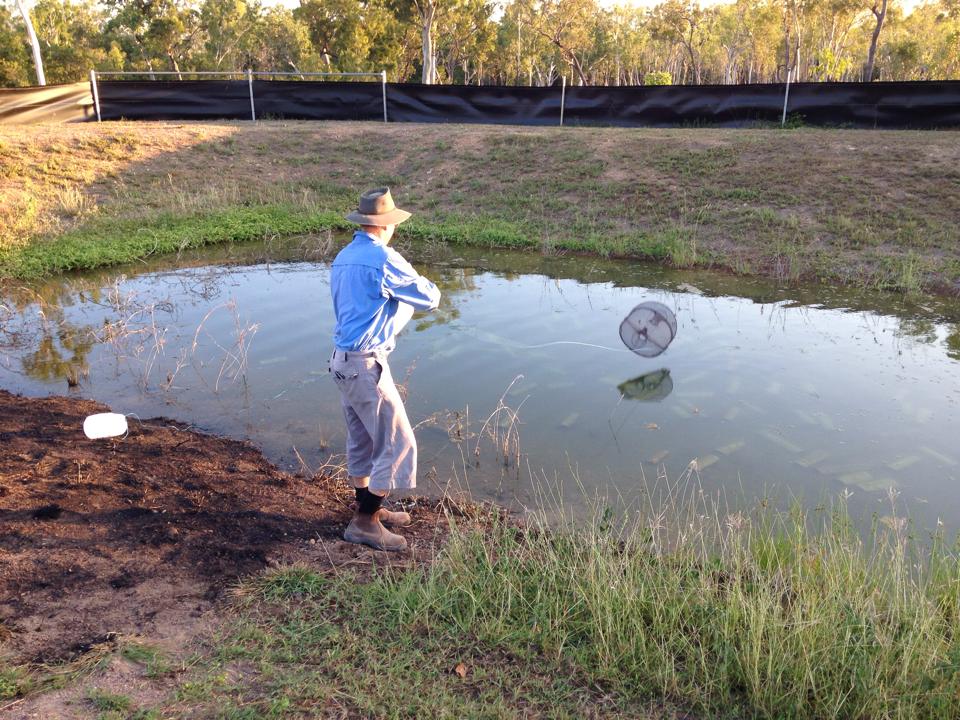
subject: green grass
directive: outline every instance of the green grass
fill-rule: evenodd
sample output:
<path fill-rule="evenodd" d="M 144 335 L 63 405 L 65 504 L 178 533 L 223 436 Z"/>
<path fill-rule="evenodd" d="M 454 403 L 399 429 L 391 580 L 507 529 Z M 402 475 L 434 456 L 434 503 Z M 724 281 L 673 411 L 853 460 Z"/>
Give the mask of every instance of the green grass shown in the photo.
<path fill-rule="evenodd" d="M 359 192 L 375 185 L 391 185 L 399 202 L 416 215 L 397 235 L 473 245 L 519 247 L 550 253 L 564 250 L 653 260 L 680 267 L 710 266 L 790 280 L 813 278 L 909 292 L 947 290 L 959 282 L 960 193 L 955 190 L 960 151 L 952 133 L 837 130 L 546 128 L 445 126 L 443 139 L 405 124 L 263 122 L 259 123 L 116 123 L 0 132 L 0 276 L 28 277 L 119 262 L 200 244 L 339 228 Z"/>
<path fill-rule="evenodd" d="M 232 208 L 209 213 L 183 217 L 171 214 L 160 215 L 146 223 L 134 220 L 100 220 L 47 241 L 38 242 L 0 252 L 0 274 L 23 278 L 35 278 L 54 273 L 124 263 L 162 253 L 173 253 L 214 243 L 263 239 L 278 235 L 291 235 L 326 229 L 346 227 L 346 223 L 338 213 L 311 211 L 294 206 L 263 205 Z"/>
<path fill-rule="evenodd" d="M 30 688 L 30 683 L 29 678 L 26 672 L 23 668 L 11 667 L 5 667 L 0 660 L 0 703 L 13 699 L 27 692 Z"/>
<path fill-rule="evenodd" d="M 165 652 L 147 643 L 130 641 L 124 644 L 120 651 L 122 657 L 141 666 L 144 671 L 144 675 L 149 678 L 157 678 L 171 674 L 174 670 L 174 666 Z"/>
<path fill-rule="evenodd" d="M 116 694 L 94 688 L 88 691 L 87 696 L 88 702 L 97 710 L 104 712 L 114 712 L 123 713 L 129 710 L 132 705 L 132 699 L 125 695 Z"/>
<path fill-rule="evenodd" d="M 160 720 L 161 716 L 158 711 L 150 709 L 139 709 L 135 707 L 133 699 L 126 695 L 114 693 L 96 688 L 90 688 L 87 692 L 85 698 L 88 704 L 96 711 L 96 720 Z"/>
<path fill-rule="evenodd" d="M 782 511 L 763 501 L 734 513 L 707 501 L 694 485 L 647 491 L 648 506 L 634 508 L 621 523 L 606 503 L 597 503 L 592 517 L 572 519 L 554 507 L 520 528 L 496 514 L 482 524 L 453 525 L 451 537 L 431 563 L 406 567 L 374 566 L 367 572 L 352 567 L 322 571 L 304 566 L 282 567 L 244 581 L 235 591 L 219 625 L 199 644 L 199 651 L 173 671 L 162 653 L 142 642 L 127 643 L 113 652 L 140 665 L 169 692 L 158 710 L 137 709 L 134 698 L 95 688 L 99 670 L 109 657 L 71 678 L 87 687 L 85 702 L 102 718 L 278 718 L 337 717 L 420 718 L 611 717 L 657 719 L 681 717 L 810 719 L 819 718 L 955 718 L 960 689 L 960 558 L 941 534 L 915 538 L 910 523 L 896 514 L 896 493 L 891 491 L 888 515 L 877 515 L 867 536 L 849 517 L 844 501 Z M 18 677 L 5 674 L 7 698 L 16 696 Z"/>
<path fill-rule="evenodd" d="M 782 512 L 760 502 L 752 510 L 729 513 L 703 501 L 702 493 L 672 491 L 669 503 L 634 514 L 627 524 L 615 524 L 611 510 L 599 504 L 592 520 L 541 519 L 524 529 L 496 520 L 486 529 L 458 527 L 434 563 L 420 568 L 375 570 L 369 578 L 345 571 L 326 576 L 304 567 L 282 568 L 243 584 L 231 619 L 209 644 L 206 656 L 178 689 L 176 706 L 184 715 L 232 718 L 308 717 L 317 714 L 394 718 L 675 717 L 680 707 L 697 717 L 858 718 L 954 718 L 960 692 L 960 560 L 941 536 L 914 538 L 908 522 L 892 513 L 876 520 L 869 538 L 856 529 L 843 504 Z"/>
<path fill-rule="evenodd" d="M 419 621 L 399 622 L 395 612 L 383 613 L 385 600 L 396 595 L 388 574 L 367 583 L 350 572 L 328 577 L 306 568 L 295 567 L 277 571 L 245 583 L 235 610 L 235 619 L 211 645 L 209 656 L 193 677 L 180 685 L 175 706 L 178 713 L 221 718 L 258 718 L 340 716 L 388 718 L 496 718 L 541 717 L 564 718 L 606 717 L 665 718 L 647 702 L 609 697 L 588 684 L 575 668 L 546 657 L 532 647 L 509 649 L 484 643 L 469 630 L 431 629 Z"/>

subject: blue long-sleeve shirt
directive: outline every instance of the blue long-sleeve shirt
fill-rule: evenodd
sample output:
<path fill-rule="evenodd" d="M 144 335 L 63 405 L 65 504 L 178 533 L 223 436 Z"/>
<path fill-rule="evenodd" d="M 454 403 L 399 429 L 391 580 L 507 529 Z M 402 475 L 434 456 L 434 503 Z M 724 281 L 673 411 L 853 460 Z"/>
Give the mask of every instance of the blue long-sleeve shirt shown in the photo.
<path fill-rule="evenodd" d="M 359 229 L 354 235 L 352 242 L 342 249 L 333 262 L 331 270 L 331 289 L 336 320 L 334 342 L 337 349 L 356 352 L 379 350 L 390 352 L 395 346 L 395 334 L 410 315 L 398 317 L 400 303 L 411 305 L 414 309 L 431 310 L 439 306 L 440 292 L 434 283 L 423 277 L 395 250 L 380 240 Z"/>

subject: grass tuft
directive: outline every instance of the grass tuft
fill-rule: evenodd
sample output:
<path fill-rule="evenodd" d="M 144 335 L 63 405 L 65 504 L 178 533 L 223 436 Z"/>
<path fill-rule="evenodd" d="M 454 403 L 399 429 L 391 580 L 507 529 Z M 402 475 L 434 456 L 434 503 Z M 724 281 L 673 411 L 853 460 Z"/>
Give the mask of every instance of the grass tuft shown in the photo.
<path fill-rule="evenodd" d="M 700 503 L 692 493 L 683 505 L 626 528 L 611 527 L 608 513 L 599 513 L 587 527 L 570 524 L 522 533 L 504 523 L 490 533 L 455 533 L 441 559 L 420 577 L 408 575 L 382 579 L 374 596 L 378 611 L 400 623 L 421 623 L 442 634 L 472 633 L 482 644 L 516 651 L 531 647 L 556 662 L 569 663 L 590 680 L 625 698 L 666 697 L 712 716 L 735 709 L 749 716 L 788 718 L 851 717 L 953 718 L 960 686 L 960 642 L 956 622 L 960 608 L 960 563 L 937 536 L 928 550 L 910 540 L 906 520 L 892 516 L 877 526 L 869 543 L 859 538 L 842 503 L 825 512 L 778 514 L 758 506 L 753 513 L 727 514 Z"/>
<path fill-rule="evenodd" d="M 592 517 L 574 519 L 553 506 L 522 529 L 495 515 L 481 528 L 453 520 L 449 541 L 432 563 L 408 568 L 381 568 L 363 579 L 347 570 L 326 578 L 306 568 L 286 568 L 243 584 L 233 619 L 177 695 L 192 713 L 215 707 L 222 717 L 308 715 L 320 707 L 332 715 L 375 717 L 630 717 L 651 719 L 684 716 L 798 718 L 847 717 L 954 718 L 960 684 L 960 560 L 939 534 L 920 542 L 896 510 L 896 493 L 891 490 L 889 514 L 878 519 L 867 538 L 854 526 L 843 499 L 812 509 L 775 510 L 766 501 L 735 513 L 707 500 L 687 474 L 686 484 L 646 493 L 649 503 L 618 523 L 610 507 L 598 502 Z"/>
<path fill-rule="evenodd" d="M 325 591 L 329 583 L 325 577 L 307 568 L 295 566 L 274 571 L 258 579 L 255 585 L 258 592 L 265 600 L 270 601 L 288 600 L 294 598 L 306 598 L 318 596 Z"/>

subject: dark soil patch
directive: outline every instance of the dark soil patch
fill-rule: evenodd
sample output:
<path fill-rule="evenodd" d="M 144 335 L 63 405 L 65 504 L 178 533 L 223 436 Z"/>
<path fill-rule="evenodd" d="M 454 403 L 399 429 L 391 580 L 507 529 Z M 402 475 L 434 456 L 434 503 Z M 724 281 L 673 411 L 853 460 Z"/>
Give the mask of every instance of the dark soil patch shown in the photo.
<path fill-rule="evenodd" d="M 304 478 L 279 471 L 249 444 L 187 430 L 183 425 L 162 418 L 132 423 L 127 438 L 89 441 L 81 431 L 85 416 L 108 409 L 96 402 L 60 397 L 29 399 L 0 391 L 0 620 L 0 653 L 15 662 L 47 662 L 75 657 L 86 648 L 116 634 L 137 634 L 179 642 L 192 635 L 200 620 L 239 576 L 256 572 L 271 563 L 306 562 L 320 569 L 349 564 L 411 563 L 415 556 L 429 557 L 447 528 L 443 517 L 425 501 L 410 501 L 417 524 L 403 531 L 411 550 L 390 556 L 343 542 L 340 536 L 350 514 L 351 491 L 330 477 Z"/>

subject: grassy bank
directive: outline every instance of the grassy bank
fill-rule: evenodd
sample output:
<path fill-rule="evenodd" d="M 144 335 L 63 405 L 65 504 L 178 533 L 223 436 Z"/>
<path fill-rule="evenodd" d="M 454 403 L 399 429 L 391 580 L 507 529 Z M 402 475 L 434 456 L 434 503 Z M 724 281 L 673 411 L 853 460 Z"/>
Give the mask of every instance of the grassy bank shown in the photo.
<path fill-rule="evenodd" d="M 763 510 L 719 517 L 693 499 L 678 512 L 669 511 L 623 536 L 598 518 L 591 528 L 540 533 L 500 526 L 492 531 L 455 534 L 440 560 L 424 571 L 381 575 L 358 587 L 348 577 L 322 578 L 301 570 L 281 572 L 255 582 L 241 607 L 240 618 L 219 646 L 220 658 L 207 670 L 214 676 L 237 659 L 261 664 L 243 687 L 213 691 L 211 698 L 267 708 L 278 701 L 300 708 L 338 690 L 362 716 L 422 716 L 431 707 L 439 717 L 505 717 L 557 707 L 555 715 L 661 717 L 673 702 L 704 717 L 851 718 L 954 718 L 960 690 L 960 639 L 956 634 L 960 597 L 960 565 L 936 540 L 931 551 L 917 551 L 903 522 L 891 518 L 878 528 L 872 545 L 863 544 L 840 505 L 834 510 L 780 516 Z M 466 677 L 450 679 L 460 662 Z M 361 678 L 376 675 L 373 691 Z M 344 636 L 360 646 L 341 645 Z"/>
<path fill-rule="evenodd" d="M 960 695 L 960 562 L 940 537 L 913 539 L 908 523 L 893 513 L 878 522 L 868 543 L 854 528 L 844 506 L 780 513 L 760 503 L 750 511 L 730 513 L 704 502 L 702 494 L 673 492 L 629 528 L 613 527 L 602 508 L 592 522 L 521 528 L 496 520 L 490 528 L 457 528 L 434 562 L 408 568 L 343 567 L 324 574 L 304 566 L 282 568 L 244 582 L 236 592 L 225 620 L 194 656 L 178 665 L 147 653 L 140 662 L 166 682 L 167 697 L 149 708 L 130 695 L 113 700 L 148 717 L 272 718 L 277 717 L 692 717 L 861 718 L 953 718 Z M 88 699 L 104 689 L 95 672 L 81 681 Z"/>
<path fill-rule="evenodd" d="M 417 213 L 401 234 L 456 243 L 526 247 L 547 253 L 574 251 L 653 259 L 681 267 L 710 266 L 789 279 L 820 278 L 909 291 L 954 289 L 960 282 L 960 190 L 960 144 L 953 133 L 834 130 L 697 130 L 540 128 L 265 122 L 261 123 L 126 123 L 0 128 L 0 275 L 24 277 L 118 262 L 207 243 L 249 239 L 344 227 L 341 217 L 362 189 L 379 184 L 392 185 L 401 203 Z"/>

